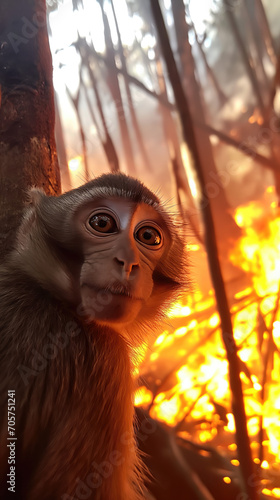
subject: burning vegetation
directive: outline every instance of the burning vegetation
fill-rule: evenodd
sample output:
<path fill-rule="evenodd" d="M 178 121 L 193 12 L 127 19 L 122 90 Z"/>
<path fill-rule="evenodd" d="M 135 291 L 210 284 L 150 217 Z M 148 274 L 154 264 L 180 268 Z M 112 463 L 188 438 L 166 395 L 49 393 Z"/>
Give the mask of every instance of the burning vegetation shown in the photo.
<path fill-rule="evenodd" d="M 228 259 L 239 275 L 234 284 L 226 280 L 229 311 L 222 307 L 227 302 L 218 278 L 211 291 L 197 287 L 170 310 L 164 329 L 146 352 L 138 373 L 139 387 L 135 394 L 136 411 L 150 416 L 185 452 L 186 464 L 181 496 L 175 492 L 177 478 L 170 468 L 171 445 L 162 463 L 159 452 L 154 454 L 158 464 L 157 474 L 148 466 L 161 490 L 160 477 L 170 478 L 171 494 L 151 490 L 156 500 L 195 500 L 251 500 L 280 497 L 280 388 L 279 384 L 280 314 L 280 209 L 275 200 L 280 198 L 279 159 L 280 108 L 279 3 L 262 0 L 238 2 L 223 0 L 209 1 L 204 9 L 194 0 L 177 0 L 141 2 L 137 0 L 47 2 L 51 29 L 52 65 L 45 32 L 34 25 L 32 37 L 26 30 L 25 20 L 39 19 L 43 2 L 22 2 L 22 11 L 14 0 L 0 6 L 5 33 L 21 33 L 16 50 L 8 36 L 1 54 L 4 71 L 1 86 L 2 206 L 0 213 L 3 232 L 2 260 L 12 246 L 27 188 L 35 184 L 52 194 L 59 192 L 60 186 L 53 133 L 54 123 L 52 85 L 42 85 L 29 70 L 30 64 L 51 83 L 53 66 L 57 92 L 56 135 L 63 190 L 67 190 L 104 171 L 124 171 L 143 180 L 151 187 L 160 186 L 167 199 L 177 202 L 181 218 L 191 226 L 196 243 L 188 244 L 189 255 L 210 261 L 211 277 L 219 275 L 219 260 Z M 242 455 L 242 417 L 237 416 L 242 404 L 233 410 L 232 367 L 225 338 L 230 319 L 241 371 L 242 393 L 239 402 L 244 403 L 254 469 L 252 492 L 248 488 L 251 467 L 246 469 L 247 455 Z M 197 472 L 202 482 L 194 496 L 185 488 Z M 219 474 L 219 480 L 212 490 L 205 477 L 212 476 L 212 486 Z M 276 186 L 267 188 L 261 200 L 254 201 L 270 182 Z M 161 433 L 157 444 L 160 450 L 165 443 Z M 205 247 L 200 238 L 201 226 L 204 230 Z M 216 240 L 212 229 L 212 214 L 215 220 Z M 146 441 L 155 452 L 152 436 Z M 15 134 L 19 147 L 14 147 Z M 234 243 L 229 252 L 227 243 Z M 41 54 L 49 54 L 41 61 Z"/>
<path fill-rule="evenodd" d="M 170 322 L 156 340 L 152 348 L 147 352 L 140 371 L 140 386 L 135 395 L 135 405 L 148 410 L 151 417 L 164 423 L 179 439 L 194 442 L 202 454 L 212 450 L 221 455 L 227 464 L 223 476 L 224 483 L 229 484 L 237 478 L 239 463 L 236 452 L 234 416 L 231 412 L 231 394 L 228 378 L 228 363 L 225 349 L 222 343 L 219 316 L 216 311 L 215 297 L 212 289 L 206 297 L 198 289 L 169 311 Z M 248 280 L 242 289 L 229 298 L 235 339 L 240 361 L 243 393 L 252 453 L 257 472 L 261 478 L 261 491 L 266 496 L 280 499 L 280 388 L 279 384 L 280 362 L 280 310 L 279 306 L 280 292 L 280 212 L 274 201 L 274 187 L 268 187 L 262 201 L 250 203 L 237 209 L 235 213 L 235 220 L 244 233 L 231 252 L 230 258 L 233 264 L 245 272 Z M 202 251 L 198 245 L 191 245 L 189 253 Z"/>

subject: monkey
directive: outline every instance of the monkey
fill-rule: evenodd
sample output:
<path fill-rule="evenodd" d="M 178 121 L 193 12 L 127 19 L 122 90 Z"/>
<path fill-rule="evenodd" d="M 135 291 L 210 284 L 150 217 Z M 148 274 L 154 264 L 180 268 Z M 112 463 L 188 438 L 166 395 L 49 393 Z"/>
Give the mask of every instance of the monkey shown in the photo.
<path fill-rule="evenodd" d="M 33 187 L 29 193 L 29 200 L 20 224 L 14 248 L 0 268 L 0 409 L 0 466 L 1 476 L 0 497 L 24 500 L 144 500 L 143 469 L 135 441 L 135 422 L 132 396 L 134 388 L 132 373 L 139 346 L 156 332 L 160 320 L 186 287 L 187 282 L 185 244 L 179 228 L 158 197 L 137 179 L 119 173 L 102 175 L 77 188 L 58 196 L 46 196 L 42 190 Z"/>

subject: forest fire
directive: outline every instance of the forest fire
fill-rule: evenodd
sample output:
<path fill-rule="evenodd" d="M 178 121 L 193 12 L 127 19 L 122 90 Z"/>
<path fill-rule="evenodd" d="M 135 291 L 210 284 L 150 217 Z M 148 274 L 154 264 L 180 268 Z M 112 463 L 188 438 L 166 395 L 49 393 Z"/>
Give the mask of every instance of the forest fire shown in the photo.
<path fill-rule="evenodd" d="M 268 188 L 262 201 L 257 203 L 250 203 L 236 210 L 235 220 L 243 230 L 243 235 L 232 250 L 230 257 L 233 264 L 243 270 L 248 278 L 246 285 L 230 299 L 233 328 L 242 370 L 241 374 L 248 429 L 254 463 L 262 469 L 262 492 L 273 498 L 280 498 L 279 472 L 280 468 L 280 391 L 279 384 L 280 362 L 280 321 L 279 300 L 280 266 L 279 262 L 280 240 L 280 215 L 274 201 L 274 188 Z M 219 326 L 219 317 L 215 310 L 215 300 L 213 290 L 205 298 L 197 291 L 170 311 L 169 316 L 172 327 L 168 325 L 158 337 L 143 363 L 140 371 L 141 385 L 135 396 L 135 404 L 149 410 L 150 416 L 166 424 L 179 436 L 192 441 L 203 447 L 207 445 L 228 454 L 232 464 L 237 467 L 234 418 L 231 412 L 231 397 L 228 379 L 228 364 Z M 189 249 L 197 251 L 196 247 Z"/>
<path fill-rule="evenodd" d="M 8 416 L 1 424 L 0 473 L 15 478 L 5 438 L 17 441 L 16 468 L 17 481 L 0 481 L 0 498 L 4 500 L 16 488 L 16 497 L 46 500 L 53 498 L 143 498 L 151 500 L 280 500 L 280 221 L 280 3 L 276 1 L 182 0 L 99 0 L 95 2 L 75 0 L 12 0 L 0 3 L 1 21 L 0 151 L 1 161 L 1 281 L 1 414 Z M 168 233 L 169 224 L 158 225 L 166 208 L 171 210 L 171 223 L 178 213 L 182 214 L 178 230 L 187 225 L 189 264 L 185 260 L 185 240 Z M 169 311 L 163 290 L 174 293 L 174 275 L 180 300 Z M 138 354 L 139 322 L 147 344 L 142 346 L 133 374 L 129 357 Z M 124 200 L 120 173 L 131 176 Z M 146 191 L 136 178 L 160 198 L 160 212 L 152 192 L 147 205 Z M 162 308 L 165 323 L 159 323 L 155 305 Z M 139 381 L 132 408 L 133 375 Z M 100 192 L 99 175 L 109 173 Z M 32 186 L 42 191 L 32 190 L 26 208 L 26 196 Z M 92 180 L 91 187 L 73 190 Z"/>

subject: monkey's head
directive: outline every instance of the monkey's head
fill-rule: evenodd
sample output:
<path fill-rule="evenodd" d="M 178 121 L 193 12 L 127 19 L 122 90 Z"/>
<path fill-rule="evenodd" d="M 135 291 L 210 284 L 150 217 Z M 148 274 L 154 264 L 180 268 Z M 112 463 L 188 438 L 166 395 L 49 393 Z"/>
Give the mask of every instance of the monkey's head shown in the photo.
<path fill-rule="evenodd" d="M 46 289 L 59 299 L 71 305 L 75 310 L 77 315 L 95 323 L 108 324 L 115 328 L 129 331 L 132 322 L 143 330 L 151 320 L 157 318 L 173 301 L 186 283 L 186 271 L 184 245 L 174 222 L 162 206 L 159 199 L 139 181 L 122 174 L 105 174 L 76 189 L 57 197 L 48 197 L 39 190 L 31 190 L 31 203 L 25 215 L 19 234 L 16 254 L 22 268 Z"/>

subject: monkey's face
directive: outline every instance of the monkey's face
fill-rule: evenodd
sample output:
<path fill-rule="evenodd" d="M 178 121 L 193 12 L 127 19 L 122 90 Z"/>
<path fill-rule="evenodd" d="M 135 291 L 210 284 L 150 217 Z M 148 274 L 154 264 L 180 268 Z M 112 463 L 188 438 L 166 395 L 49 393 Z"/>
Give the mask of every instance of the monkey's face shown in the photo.
<path fill-rule="evenodd" d="M 164 208 L 157 196 L 137 180 L 120 173 L 118 174 L 105 174 L 76 189 L 57 197 L 47 196 L 40 190 L 32 189 L 30 193 L 30 202 L 25 213 L 17 238 L 17 246 L 11 258 L 15 264 L 56 299 L 72 307 L 73 313 L 83 319 L 112 326 L 131 342 L 131 335 L 136 346 L 150 328 L 154 328 L 171 304 L 176 300 L 187 283 L 187 278 L 184 242 L 181 236 L 181 227 Z"/>
<path fill-rule="evenodd" d="M 169 233 L 159 213 L 152 207 L 144 203 L 139 204 L 123 198 L 98 199 L 85 207 L 78 213 L 76 222 L 78 226 L 83 248 L 83 259 L 79 280 L 81 304 L 88 315 L 97 322 L 113 324 L 120 323 L 129 323 L 136 318 L 153 293 L 153 272 L 165 253 L 170 243 Z"/>

